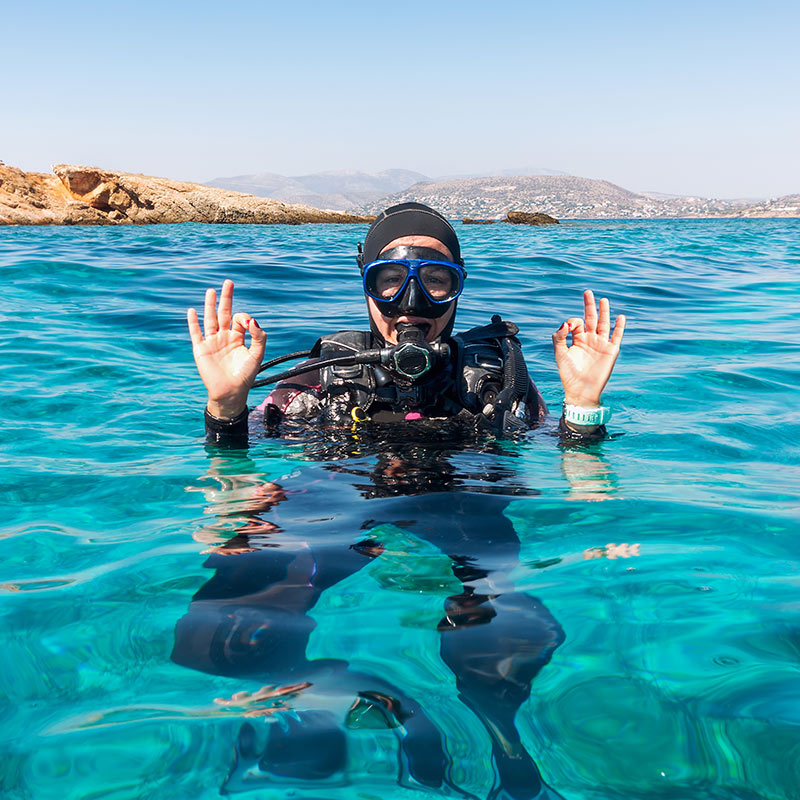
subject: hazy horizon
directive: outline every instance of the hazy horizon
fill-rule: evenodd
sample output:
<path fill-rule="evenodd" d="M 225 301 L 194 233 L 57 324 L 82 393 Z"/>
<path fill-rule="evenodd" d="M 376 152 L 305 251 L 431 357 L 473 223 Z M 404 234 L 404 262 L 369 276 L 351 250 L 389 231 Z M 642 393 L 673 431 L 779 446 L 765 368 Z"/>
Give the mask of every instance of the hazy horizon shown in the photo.
<path fill-rule="evenodd" d="M 343 168 L 373 173 L 399 167 L 428 175 L 493 174 L 518 164 L 537 164 L 577 176 L 607 180 L 631 190 L 725 198 L 760 198 L 800 192 L 800 161 L 795 152 L 800 133 L 800 62 L 795 41 L 800 9 L 789 2 L 692 4 L 683 0 L 659 7 L 628 2 L 576 3 L 559 7 L 512 1 L 496 11 L 474 1 L 453 8 L 411 0 L 400 7 L 357 1 L 343 7 L 320 4 L 296 8 L 246 1 L 228 9 L 178 0 L 163 7 L 150 0 L 125 8 L 89 0 L 76 6 L 51 2 L 6 8 L 4 54 L 16 73 L 2 88 L 0 160 L 28 171 L 48 171 L 52 162 L 77 163 L 193 181 L 264 172 L 293 176 Z"/>
<path fill-rule="evenodd" d="M 475 172 L 469 173 L 425 176 L 426 180 L 433 182 L 470 178 L 493 177 L 548 176 L 559 176 L 585 178 L 609 181 L 607 177 L 580 175 L 557 169 L 539 172 L 531 172 L 524 169 L 516 170 L 512 168 L 499 168 L 495 171 Z M 238 178 L 272 174 L 288 178 L 299 178 L 315 175 L 345 173 L 361 173 L 374 175 L 394 170 L 417 172 L 403 166 L 392 166 L 372 171 L 362 170 L 352 167 L 337 168 L 321 170 L 315 173 L 299 173 L 291 175 L 286 175 L 266 170 L 258 170 L 237 175 L 219 175 L 196 182 L 203 184 L 222 179 L 234 179 Z M 712 197 L 709 195 L 694 195 L 687 193 L 665 192 L 658 188 L 634 188 L 611 181 L 622 188 L 641 193 L 660 194 L 679 197 L 694 196 L 703 196 Z M 716 197 L 720 199 L 760 200 L 780 195 L 761 195 L 757 196 Z M 800 189 L 794 192 L 787 192 L 782 194 L 800 194 Z"/>

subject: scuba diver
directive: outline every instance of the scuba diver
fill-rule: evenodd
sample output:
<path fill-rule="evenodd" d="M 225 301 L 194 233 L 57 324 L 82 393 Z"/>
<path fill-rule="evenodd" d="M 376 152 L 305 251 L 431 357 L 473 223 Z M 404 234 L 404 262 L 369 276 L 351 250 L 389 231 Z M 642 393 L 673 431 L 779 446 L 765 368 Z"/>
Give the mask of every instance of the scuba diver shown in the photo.
<path fill-rule="evenodd" d="M 274 359 L 262 366 L 267 334 L 247 312 L 232 313 L 233 281 L 224 281 L 218 305 L 215 289 L 206 291 L 203 333 L 195 309 L 188 309 L 187 318 L 196 365 L 208 392 L 205 420 L 208 441 L 221 445 L 246 446 L 248 437 L 248 394 L 252 387 L 277 382 L 276 388 L 254 412 L 254 425 L 259 416 L 270 427 L 285 419 L 306 420 L 318 426 L 340 426 L 363 422 L 386 422 L 457 417 L 460 421 L 502 437 L 541 423 L 548 409 L 528 373 L 516 334 L 517 326 L 495 315 L 490 324 L 453 335 L 456 308 L 467 274 L 454 228 L 444 217 L 424 204 L 408 202 L 388 208 L 373 221 L 357 257 L 369 314 L 369 331 L 342 331 L 321 337 L 311 350 Z M 626 320 L 620 314 L 611 333 L 609 303 L 602 298 L 597 307 L 591 290 L 584 292 L 584 318 L 571 317 L 552 335 L 556 361 L 565 394 L 560 429 L 567 438 L 602 438 L 611 410 L 601 405 L 601 396 L 618 356 Z M 256 380 L 260 371 L 290 358 L 311 357 L 297 367 L 265 379 Z M 245 333 L 251 335 L 250 347 L 245 346 Z"/>
<path fill-rule="evenodd" d="M 233 313 L 233 283 L 225 280 L 218 304 L 215 290 L 206 291 L 203 333 L 195 309 L 188 309 L 188 321 L 196 365 L 209 394 L 205 417 L 207 442 L 224 447 L 246 448 L 250 427 L 278 431 L 295 422 L 313 431 L 360 431 L 357 443 L 311 442 L 307 457 L 325 462 L 334 482 L 318 481 L 298 489 L 273 483 L 255 494 L 253 515 L 228 544 L 214 549 L 206 565 L 216 573 L 195 595 L 187 614 L 177 623 L 173 661 L 217 675 L 255 677 L 270 682 L 255 698 L 312 697 L 314 692 L 350 698 L 350 708 L 291 710 L 265 734 L 248 722 L 243 725 L 236 746 L 236 761 L 223 788 L 227 792 L 243 791 L 259 780 L 296 785 L 345 780 L 347 757 L 346 729 L 357 719 L 371 719 L 400 733 L 400 783 L 475 798 L 458 786 L 444 734 L 431 713 L 388 672 L 378 675 L 354 667 L 342 658 L 316 658 L 307 650 L 322 596 L 370 564 L 387 563 L 426 545 L 446 559 L 445 591 L 430 629 L 438 632 L 440 658 L 454 676 L 459 699 L 480 722 L 490 742 L 494 781 L 489 798 L 527 800 L 561 797 L 543 781 L 515 726 L 515 716 L 530 695 L 532 681 L 565 637 L 560 625 L 540 600 L 516 589 L 506 573 L 518 562 L 520 541 L 504 510 L 510 498 L 527 492 L 498 470 L 461 482 L 449 460 L 460 440 L 490 442 L 542 423 L 548 409 L 528 374 L 514 325 L 495 315 L 489 324 L 454 335 L 456 306 L 467 276 L 456 232 L 444 216 L 417 202 L 387 208 L 372 224 L 357 255 L 369 318 L 369 331 L 346 330 L 322 336 L 310 350 L 262 363 L 267 335 L 247 312 Z M 568 318 L 552 336 L 565 399 L 559 427 L 565 439 L 590 440 L 603 437 L 610 412 L 600 401 L 619 351 L 626 319 L 621 315 L 611 333 L 608 301 L 585 292 L 583 318 Z M 263 404 L 250 411 L 246 399 L 252 387 L 277 383 Z M 258 372 L 292 358 L 306 358 L 300 365 L 259 381 Z M 335 489 L 335 507 L 347 507 L 346 524 L 338 513 L 310 520 L 308 507 L 331 508 Z M 377 462 L 373 470 L 363 470 L 365 452 Z M 348 502 L 350 495 L 367 500 L 368 504 Z M 387 581 L 395 585 L 403 564 Z M 285 502 L 301 491 L 303 500 Z"/>

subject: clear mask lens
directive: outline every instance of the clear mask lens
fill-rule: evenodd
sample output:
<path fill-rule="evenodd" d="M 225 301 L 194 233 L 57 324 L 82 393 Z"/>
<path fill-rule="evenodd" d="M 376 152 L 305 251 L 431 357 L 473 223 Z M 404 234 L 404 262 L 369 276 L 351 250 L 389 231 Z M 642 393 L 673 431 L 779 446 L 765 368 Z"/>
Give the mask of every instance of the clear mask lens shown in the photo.
<path fill-rule="evenodd" d="M 368 270 L 365 276 L 365 287 L 370 295 L 377 299 L 390 301 L 400 293 L 406 282 L 408 274 L 408 267 L 401 264 L 394 264 L 388 263 L 381 265 L 375 265 Z"/>
<path fill-rule="evenodd" d="M 450 300 L 458 294 L 460 285 L 460 277 L 456 270 L 445 265 L 431 264 L 425 264 L 420 267 L 418 272 L 421 284 L 427 294 L 435 301 L 445 302 Z"/>

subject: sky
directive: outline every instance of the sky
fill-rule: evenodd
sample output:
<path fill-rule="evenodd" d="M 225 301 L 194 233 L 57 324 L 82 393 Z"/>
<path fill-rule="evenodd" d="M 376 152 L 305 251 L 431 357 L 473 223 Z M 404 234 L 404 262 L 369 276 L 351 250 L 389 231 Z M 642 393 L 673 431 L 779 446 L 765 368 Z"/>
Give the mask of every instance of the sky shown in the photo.
<path fill-rule="evenodd" d="M 53 163 L 75 163 L 201 182 L 218 177 L 265 172 L 294 175 L 337 169 L 411 169 L 432 177 L 536 166 L 613 182 L 632 190 L 720 197 L 767 197 L 800 192 L 800 3 L 780 1 L 558 2 L 506 0 L 502 3 L 403 0 L 391 3 L 308 0 L 304 3 L 243 0 L 115 3 L 87 1 L 14 3 L 2 0 L 4 77 L 0 86 L 0 160 L 28 171 L 48 171 Z"/>

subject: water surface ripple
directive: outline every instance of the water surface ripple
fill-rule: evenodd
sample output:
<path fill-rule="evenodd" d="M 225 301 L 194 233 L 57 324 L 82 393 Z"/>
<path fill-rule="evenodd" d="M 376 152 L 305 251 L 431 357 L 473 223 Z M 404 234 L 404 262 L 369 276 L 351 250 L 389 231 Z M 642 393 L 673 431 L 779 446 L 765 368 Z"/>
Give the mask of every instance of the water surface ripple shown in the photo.
<path fill-rule="evenodd" d="M 269 333 L 268 356 L 309 347 L 317 337 L 365 318 L 353 254 L 364 227 L 170 226 L 103 228 L 2 228 L 0 260 L 4 286 L 0 362 L 5 408 L 0 457 L 4 516 L 0 531 L 0 795 L 16 799 L 217 797 L 221 791 L 261 798 L 532 797 L 537 768 L 544 798 L 797 798 L 800 769 L 800 577 L 800 403 L 800 221 L 791 220 L 573 222 L 550 228 L 490 226 L 459 228 L 469 273 L 457 327 L 484 324 L 495 311 L 519 324 L 531 372 L 553 410 L 562 400 L 549 337 L 562 320 L 581 311 L 581 291 L 589 286 L 630 318 L 622 353 L 604 400 L 615 409 L 608 440 L 586 447 L 562 447 L 550 424 L 519 442 L 459 441 L 392 433 L 386 441 L 346 437 L 344 444 L 259 438 L 247 453 L 206 450 L 202 437 L 202 394 L 185 332 L 185 308 L 228 276 L 236 280 L 236 307 L 251 311 Z M 274 743 L 306 750 L 302 777 L 274 769 Z M 515 705 L 492 700 L 487 674 L 496 685 L 520 691 Z M 309 585 L 340 571 L 308 604 Z M 402 700 L 393 712 L 374 698 L 381 692 Z M 440 746 L 442 780 L 427 779 Z M 307 613 L 280 606 L 290 595 Z"/>

